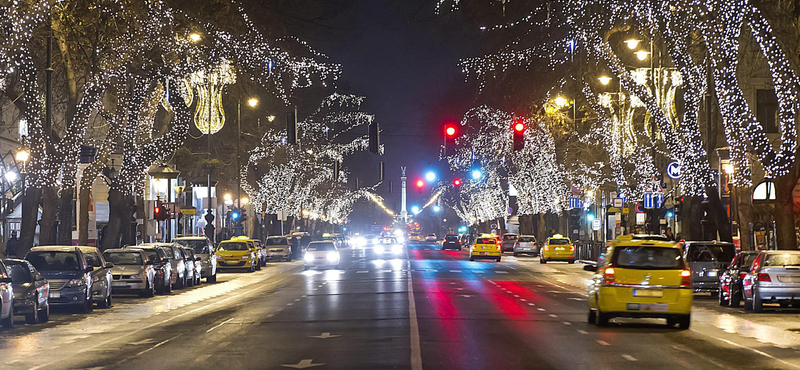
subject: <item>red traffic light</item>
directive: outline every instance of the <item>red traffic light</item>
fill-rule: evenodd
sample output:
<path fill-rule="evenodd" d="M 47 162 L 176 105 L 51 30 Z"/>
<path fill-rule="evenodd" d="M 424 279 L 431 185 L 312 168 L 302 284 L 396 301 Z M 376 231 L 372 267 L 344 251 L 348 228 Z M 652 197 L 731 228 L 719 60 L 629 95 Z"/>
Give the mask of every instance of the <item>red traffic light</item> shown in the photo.
<path fill-rule="evenodd" d="M 421 188 L 425 186 L 425 182 L 421 179 L 418 179 L 415 184 L 416 184 L 416 187 Z"/>
<path fill-rule="evenodd" d="M 161 210 L 162 209 L 158 206 L 154 207 L 154 213 L 155 215 L 159 215 Z"/>
<path fill-rule="evenodd" d="M 456 128 L 454 126 L 450 125 L 448 125 L 447 127 L 446 125 L 445 132 L 446 136 L 451 137 L 455 136 L 456 132 Z"/>
<path fill-rule="evenodd" d="M 523 122 L 519 121 L 517 121 L 514 125 L 514 130 L 518 132 L 521 132 L 525 130 L 525 126 Z"/>
<path fill-rule="evenodd" d="M 453 180 L 453 185 L 457 187 L 460 186 L 461 186 L 462 182 L 459 178 L 457 178 Z"/>

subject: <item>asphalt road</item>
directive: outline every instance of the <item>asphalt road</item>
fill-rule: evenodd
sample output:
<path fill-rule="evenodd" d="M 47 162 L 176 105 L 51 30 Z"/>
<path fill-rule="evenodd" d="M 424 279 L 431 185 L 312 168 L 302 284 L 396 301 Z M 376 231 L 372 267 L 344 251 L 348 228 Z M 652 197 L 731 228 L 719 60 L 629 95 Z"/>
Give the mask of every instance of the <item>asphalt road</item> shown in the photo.
<path fill-rule="evenodd" d="M 666 328 L 661 320 L 618 320 L 608 329 L 586 324 L 585 284 L 589 274 L 576 265 L 552 263 L 540 266 L 537 259 L 505 257 L 502 262 L 469 262 L 465 251 L 440 251 L 432 246 L 414 246 L 400 259 L 377 259 L 369 249 L 342 249 L 342 270 L 303 271 L 301 262 L 274 263 L 257 273 L 225 273 L 217 284 L 194 287 L 156 298 L 116 297 L 113 308 L 86 315 L 55 311 L 49 324 L 25 326 L 21 317 L 12 330 L 0 330 L 0 369 L 260 369 L 301 368 L 336 369 L 568 369 L 800 369 L 800 309 L 772 309 L 763 314 L 744 314 L 742 309 L 720 308 L 712 298 L 697 296 L 690 331 Z"/>

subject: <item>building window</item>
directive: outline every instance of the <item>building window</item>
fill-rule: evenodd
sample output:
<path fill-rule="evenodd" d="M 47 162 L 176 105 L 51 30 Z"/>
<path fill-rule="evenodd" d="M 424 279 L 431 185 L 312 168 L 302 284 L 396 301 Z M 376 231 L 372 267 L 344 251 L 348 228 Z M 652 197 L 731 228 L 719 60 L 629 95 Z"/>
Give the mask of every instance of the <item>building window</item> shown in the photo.
<path fill-rule="evenodd" d="M 779 133 L 777 116 L 778 108 L 778 103 L 776 95 L 773 89 L 757 89 L 757 99 L 756 112 L 758 121 L 761 123 L 766 133 Z"/>

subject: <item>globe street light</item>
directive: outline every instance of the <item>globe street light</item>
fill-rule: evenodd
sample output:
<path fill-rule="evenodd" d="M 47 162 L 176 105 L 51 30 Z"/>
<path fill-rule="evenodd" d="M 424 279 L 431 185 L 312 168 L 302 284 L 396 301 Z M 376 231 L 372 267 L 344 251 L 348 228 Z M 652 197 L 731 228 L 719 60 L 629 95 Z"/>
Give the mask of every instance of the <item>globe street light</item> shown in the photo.
<path fill-rule="evenodd" d="M 602 85 L 606 86 L 611 82 L 612 78 L 608 76 L 600 76 L 602 77 L 598 77 L 598 79 Z"/>
<path fill-rule="evenodd" d="M 472 171 L 471 175 L 474 180 L 477 180 L 481 178 L 482 177 L 482 173 L 480 170 L 476 169 Z"/>
<path fill-rule="evenodd" d="M 196 32 L 193 32 L 189 34 L 188 37 L 191 42 L 196 44 L 202 40 L 202 36 L 200 33 Z"/>
<path fill-rule="evenodd" d="M 425 179 L 429 182 L 433 182 L 436 178 L 436 174 L 432 171 L 430 171 L 425 174 Z"/>

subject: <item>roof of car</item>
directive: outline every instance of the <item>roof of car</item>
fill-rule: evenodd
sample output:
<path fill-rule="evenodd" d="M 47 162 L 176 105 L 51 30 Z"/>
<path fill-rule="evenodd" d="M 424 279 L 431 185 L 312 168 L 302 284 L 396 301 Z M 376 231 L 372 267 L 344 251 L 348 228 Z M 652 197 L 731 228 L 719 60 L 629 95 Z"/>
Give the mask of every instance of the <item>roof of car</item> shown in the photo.
<path fill-rule="evenodd" d="M 22 259 L 14 258 L 6 258 L 2 261 L 5 263 L 26 263 L 24 264 L 30 263 L 27 261 Z"/>
<path fill-rule="evenodd" d="M 37 246 L 32 248 L 31 247 L 30 251 L 48 251 L 69 252 L 73 252 L 77 250 L 78 248 L 74 246 Z"/>
<path fill-rule="evenodd" d="M 172 244 L 170 243 L 144 243 L 139 245 L 131 246 L 127 246 L 123 248 L 133 248 L 146 249 L 155 247 L 159 247 L 172 246 Z"/>
<path fill-rule="evenodd" d="M 686 241 L 682 242 L 686 245 L 695 244 L 714 244 L 729 245 L 733 245 L 733 243 L 729 242 L 727 242 L 714 240 L 712 241 Z"/>
<path fill-rule="evenodd" d="M 800 250 L 763 250 L 759 252 L 761 252 L 769 254 L 800 254 Z"/>
<path fill-rule="evenodd" d="M 174 240 L 206 240 L 208 239 L 204 236 L 180 236 L 173 239 Z"/>
<path fill-rule="evenodd" d="M 115 252 L 119 253 L 124 252 L 131 253 L 140 252 L 143 250 L 139 248 L 117 248 L 113 249 L 108 249 L 102 252 L 104 253 L 111 252 Z"/>
<path fill-rule="evenodd" d="M 678 243 L 674 242 L 663 241 L 653 240 L 621 240 L 612 246 L 615 247 L 638 246 L 654 247 L 671 248 L 676 248 L 680 249 L 681 247 Z"/>

